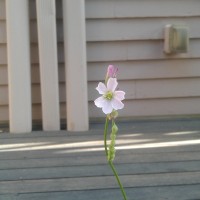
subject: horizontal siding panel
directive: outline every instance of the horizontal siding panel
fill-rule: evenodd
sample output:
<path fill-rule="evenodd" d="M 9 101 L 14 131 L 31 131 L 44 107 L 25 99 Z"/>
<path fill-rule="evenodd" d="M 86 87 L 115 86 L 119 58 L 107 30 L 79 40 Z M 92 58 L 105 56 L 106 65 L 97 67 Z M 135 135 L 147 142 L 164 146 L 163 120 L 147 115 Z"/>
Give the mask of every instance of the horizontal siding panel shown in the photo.
<path fill-rule="evenodd" d="M 167 60 L 137 61 L 115 62 L 111 63 L 115 65 L 119 68 L 118 79 L 119 80 L 144 79 L 169 78 L 179 78 L 200 77 L 200 59 L 182 59 L 178 60 Z M 99 62 L 97 63 L 88 63 L 88 71 L 87 69 L 88 77 L 88 81 L 103 81 L 107 68 L 110 62 L 107 63 L 103 62 Z M 3 64 L 0 68 L 0 85 L 7 85 L 8 81 L 7 66 Z M 32 66 L 32 83 L 39 83 L 40 81 L 39 70 L 39 66 L 40 65 L 36 64 Z M 63 63 L 59 63 L 59 82 L 65 82 L 65 68 Z"/>
<path fill-rule="evenodd" d="M 154 116 L 175 115 L 186 115 L 199 114 L 200 112 L 200 105 L 199 107 L 200 98 L 173 98 L 171 99 L 159 99 L 139 100 L 132 100 L 124 101 L 125 105 L 124 109 L 120 110 L 119 112 L 119 116 L 122 117 L 128 117 L 149 116 Z M 98 117 L 105 117 L 105 116 L 101 110 L 95 106 L 93 102 L 89 102 L 89 115 L 91 118 Z"/>
<path fill-rule="evenodd" d="M 130 0 L 122 0 L 124 1 L 118 0 L 86 0 L 86 18 L 122 18 L 145 17 L 168 17 L 195 16 L 199 16 L 200 5 L 198 0 L 181 0 L 181 7 L 180 4 L 180 0 L 161 1 L 157 0 L 148 0 L 142 1 L 134 0 L 136 1 Z M 30 0 L 30 18 L 35 20 L 36 16 L 36 11 L 35 0 Z M 56 0 L 57 13 L 56 11 L 57 18 L 62 18 L 62 0 Z M 0 19 L 5 19 L 5 0 L 0 0 Z"/>
<path fill-rule="evenodd" d="M 146 80 L 120 81 L 119 84 L 120 90 L 122 90 L 126 92 L 126 99 L 143 99 L 158 98 L 187 97 L 200 97 L 200 78 L 190 78 L 186 79 L 164 79 Z M 89 101 L 96 99 L 99 95 L 95 88 L 97 87 L 98 83 L 99 82 L 89 82 L 88 87 L 88 97 Z M 41 101 L 40 84 L 34 84 L 32 87 L 32 101 L 34 104 L 42 102 Z M 61 103 L 64 103 L 66 100 L 65 87 L 65 83 L 60 83 L 59 92 L 60 96 L 59 97 Z"/>
<path fill-rule="evenodd" d="M 86 18 L 124 18 L 147 17 L 170 17 L 193 16 L 199 16 L 200 4 L 199 0 L 170 0 L 166 1 L 152 0 L 137 1 L 139 0 L 122 0 L 124 1 L 118 0 L 86 0 Z M 36 11 L 35 0 L 29 0 L 30 14 L 30 18 L 35 20 L 36 16 Z M 5 19 L 6 16 L 5 11 L 5 0 L 0 0 L 0 19 Z M 62 18 L 62 0 L 56 0 L 57 13 L 57 18 Z"/>
<path fill-rule="evenodd" d="M 6 33 L 6 21 L 2 20 L 0 20 L 0 43 L 6 43 L 6 39 L 7 41 L 6 36 L 7 38 Z"/>
<path fill-rule="evenodd" d="M 31 62 L 33 64 L 39 64 L 39 53 L 38 44 L 31 44 L 31 48 L 30 52 Z"/>
<path fill-rule="evenodd" d="M 36 19 L 36 5 L 35 0 L 29 0 L 29 5 L 30 15 L 30 19 Z M 56 14 L 57 18 L 60 18 L 58 19 L 62 18 L 63 14 L 62 13 L 62 0 L 56 0 Z"/>
<path fill-rule="evenodd" d="M 200 8 L 200 1 L 198 0 L 166 0 L 168 1 L 162 0 L 164 1 L 158 0 L 122 0 L 86 0 L 86 17 L 89 18 L 120 18 L 151 17 L 170 17 L 179 16 L 177 17 L 186 16 L 199 16 L 200 14 L 199 12 Z"/>
<path fill-rule="evenodd" d="M 1 113 L 1 108 L 4 107 L 8 106 L 8 87 L 6 86 L 0 86 L 0 111 Z M 41 92 L 40 85 L 38 84 L 33 84 L 32 87 L 32 103 L 35 104 L 40 104 L 41 102 Z M 59 91 L 60 97 L 60 101 L 61 103 L 65 103 L 66 97 L 65 92 L 66 92 L 65 88 L 65 84 L 63 83 L 62 85 L 61 83 L 59 89 L 60 93 Z"/>
<path fill-rule="evenodd" d="M 29 0 L 29 11 L 30 19 L 36 19 L 36 0 Z"/>
<path fill-rule="evenodd" d="M 38 46 L 39 45 L 35 43 L 31 45 L 31 63 L 34 64 L 38 64 L 39 62 Z M 64 63 L 64 47 L 63 43 L 59 43 L 58 46 L 58 62 L 60 63 Z"/>
<path fill-rule="evenodd" d="M 32 109 L 32 116 L 33 120 L 40 120 L 42 119 L 42 115 L 41 104 L 33 104 Z M 62 119 L 66 119 L 66 105 L 65 103 L 61 103 L 60 106 L 60 118 Z"/>
<path fill-rule="evenodd" d="M 200 78 L 188 78 L 183 79 L 164 79 L 146 80 L 120 81 L 119 84 L 119 90 L 122 90 L 126 92 L 126 99 L 135 99 L 166 98 L 187 97 L 200 97 Z M 99 95 L 97 91 L 94 89 L 96 88 L 98 83 L 96 82 L 90 82 L 88 87 L 89 95 L 89 99 L 90 101 L 96 99 Z"/>
<path fill-rule="evenodd" d="M 0 123 L 6 122 L 9 121 L 9 110 L 7 105 L 5 106 L 1 106 L 0 104 Z"/>
<path fill-rule="evenodd" d="M 30 42 L 33 43 L 38 43 L 38 34 L 37 23 L 36 19 L 32 19 L 31 21 L 30 19 Z M 59 25 L 58 27 L 60 27 Z"/>
<path fill-rule="evenodd" d="M 7 51 L 6 44 L 0 44 L 0 65 L 4 65 L 7 64 Z"/>
<path fill-rule="evenodd" d="M 31 21 L 30 19 L 30 39 L 32 43 L 38 43 L 38 38 L 37 27 L 37 23 L 36 19 L 32 19 Z M 57 30 L 56 29 L 57 33 L 57 40 L 58 42 L 62 42 L 64 41 L 63 30 L 63 23 L 62 19 L 57 19 L 56 22 L 57 28 L 56 26 Z"/>
<path fill-rule="evenodd" d="M 200 77 L 200 59 L 179 59 L 175 60 L 159 60 L 135 61 L 115 62 L 111 62 L 113 63 L 107 62 L 89 62 L 88 65 L 88 80 L 91 81 L 98 81 L 103 80 L 107 69 L 107 66 L 110 64 L 116 65 L 119 69 L 118 74 L 118 80 L 142 79 L 167 78 L 171 78 L 194 77 Z"/>
<path fill-rule="evenodd" d="M 40 83 L 40 73 L 39 64 L 32 64 L 31 69 L 31 78 L 32 84 L 39 83 Z"/>
<path fill-rule="evenodd" d="M 0 106 L 4 105 L 8 105 L 8 86 L 0 86 Z"/>
<path fill-rule="evenodd" d="M 190 38 L 200 38 L 200 17 L 193 17 L 191 18 L 170 18 L 136 19 L 109 19 L 87 20 L 86 27 L 86 37 L 87 41 L 105 41 L 128 40 L 138 40 L 159 39 L 163 39 L 165 25 L 170 24 L 184 24 L 188 26 L 190 31 Z M 36 20 L 31 20 L 30 26 L 31 36 L 31 42 L 37 42 L 38 40 L 37 28 L 37 24 Z M 58 42 L 63 42 L 63 26 L 62 21 L 60 18 L 57 22 L 57 38 Z M 5 41 L 7 39 L 1 38 Z"/>
<path fill-rule="evenodd" d="M 86 27 L 86 31 L 87 41 L 105 41 L 128 40 L 137 40 L 158 39 L 164 39 L 164 29 L 165 25 L 170 24 L 184 24 L 188 26 L 190 31 L 190 38 L 200 38 L 200 17 L 193 17 L 191 18 L 161 18 L 133 19 L 105 19 L 91 20 L 87 20 Z"/>
<path fill-rule="evenodd" d="M 7 66 L 5 65 L 0 65 L 0 86 L 3 85 L 7 85 L 8 83 L 8 73 Z"/>
<path fill-rule="evenodd" d="M 40 104 L 41 102 L 41 89 L 40 84 L 32 84 L 32 104 Z"/>
<path fill-rule="evenodd" d="M 6 16 L 6 12 L 5 1 L 7 0 L 0 0 L 0 20 L 4 19 L 2 20 L 4 20 Z"/>
<path fill-rule="evenodd" d="M 135 81 L 136 87 L 135 85 L 136 90 L 135 93 L 135 99 L 157 98 L 187 97 L 200 97 L 200 78 L 192 78 L 188 79 L 184 78 L 186 79 L 167 79 L 147 80 L 139 80 Z M 132 88 L 130 82 L 126 87 L 129 93 L 130 94 L 131 88 Z M 130 95 L 129 96 L 128 97 L 133 99 L 134 97 L 134 96 Z"/>
<path fill-rule="evenodd" d="M 32 119 L 35 120 L 42 120 L 42 111 L 41 104 L 33 104 L 32 107 Z"/>
<path fill-rule="evenodd" d="M 39 84 L 33 84 L 32 87 L 32 103 L 34 104 L 41 103 L 41 89 Z M 66 94 L 65 83 L 60 83 L 59 86 L 59 101 L 63 103 L 66 101 Z"/>
<path fill-rule="evenodd" d="M 32 77 L 32 83 L 40 83 L 40 76 L 39 65 L 37 64 L 33 64 L 35 65 L 32 65 L 31 73 Z M 58 73 L 59 77 L 59 82 L 65 82 L 65 67 L 63 63 L 59 63 L 58 67 L 59 67 Z"/>
<path fill-rule="evenodd" d="M 194 40 L 190 40 L 189 52 L 185 54 L 183 54 L 167 55 L 163 53 L 163 41 L 161 40 L 143 41 L 132 41 L 110 42 L 89 42 L 87 45 L 87 59 L 89 62 L 106 61 L 118 61 L 137 60 L 158 59 L 162 59 L 183 58 L 200 58 L 200 40 L 196 39 L 192 39 Z"/>
<path fill-rule="evenodd" d="M 41 103 L 41 89 L 39 84 L 33 84 L 32 87 L 32 102 L 33 104 L 40 103 Z M 8 86 L 0 86 L 0 106 L 7 106 L 8 104 L 9 99 L 8 98 Z M 62 102 L 65 102 L 65 86 L 64 84 L 60 84 L 60 94 Z"/>

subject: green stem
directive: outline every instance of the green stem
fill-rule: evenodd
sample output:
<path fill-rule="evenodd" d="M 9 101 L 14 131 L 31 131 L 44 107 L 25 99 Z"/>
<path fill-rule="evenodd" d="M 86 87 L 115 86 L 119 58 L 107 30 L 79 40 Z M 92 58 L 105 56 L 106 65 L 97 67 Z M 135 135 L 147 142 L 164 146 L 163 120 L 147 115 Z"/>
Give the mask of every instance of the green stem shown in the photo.
<path fill-rule="evenodd" d="M 115 176 L 119 186 L 120 186 L 120 187 L 124 200 L 127 200 L 126 194 L 120 180 L 116 170 L 113 163 L 111 162 L 113 161 L 108 161 L 109 164 Z"/>
<path fill-rule="evenodd" d="M 111 162 L 113 161 L 108 161 L 108 163 L 110 166 L 115 176 L 119 186 L 120 186 L 120 189 L 122 193 L 124 200 L 127 200 L 126 194 L 120 180 L 117 172 L 115 168 L 113 163 Z M 108 117 L 106 117 L 105 125 L 104 130 L 104 145 L 106 156 L 106 157 L 108 156 L 107 141 L 108 124 L 109 120 Z M 114 123 L 113 119 L 112 121 L 112 125 Z"/>

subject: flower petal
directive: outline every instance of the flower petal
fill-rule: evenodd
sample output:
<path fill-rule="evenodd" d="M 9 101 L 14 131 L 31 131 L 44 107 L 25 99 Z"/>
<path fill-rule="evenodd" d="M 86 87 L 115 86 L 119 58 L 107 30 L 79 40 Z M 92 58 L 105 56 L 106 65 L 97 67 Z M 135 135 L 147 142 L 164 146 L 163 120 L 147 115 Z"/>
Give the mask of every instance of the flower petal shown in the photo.
<path fill-rule="evenodd" d="M 125 92 L 123 91 L 115 91 L 114 93 L 116 98 L 119 100 L 121 100 L 125 99 L 124 95 L 125 97 Z"/>
<path fill-rule="evenodd" d="M 94 101 L 94 102 L 97 107 L 102 108 L 104 106 L 106 99 L 102 96 L 98 98 Z"/>
<path fill-rule="evenodd" d="M 117 80 L 115 79 L 117 78 L 109 78 L 107 84 L 107 89 L 110 91 L 114 92 L 118 84 Z"/>
<path fill-rule="evenodd" d="M 100 94 L 105 94 L 107 90 L 107 89 L 104 83 L 100 82 L 97 87 L 96 89 L 99 93 Z"/>
<path fill-rule="evenodd" d="M 106 114 L 108 114 L 112 112 L 113 108 L 111 104 L 111 101 L 108 101 L 106 100 L 103 105 L 102 111 Z"/>
<path fill-rule="evenodd" d="M 115 110 L 121 109 L 125 106 L 124 105 L 121 101 L 116 98 L 113 98 L 111 102 L 112 106 Z"/>

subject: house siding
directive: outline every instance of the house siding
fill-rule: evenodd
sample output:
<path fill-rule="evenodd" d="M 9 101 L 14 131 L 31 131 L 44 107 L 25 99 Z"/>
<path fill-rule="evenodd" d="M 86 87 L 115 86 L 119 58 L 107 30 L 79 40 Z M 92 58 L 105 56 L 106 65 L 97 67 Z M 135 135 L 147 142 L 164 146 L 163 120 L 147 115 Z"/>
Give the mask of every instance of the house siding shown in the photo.
<path fill-rule="evenodd" d="M 200 114 L 200 92 L 199 88 L 200 78 L 200 29 L 198 24 L 200 23 L 200 2 L 196 0 L 188 1 L 185 0 L 181 1 L 181 7 L 179 0 L 160 1 L 156 0 L 145 1 L 127 0 L 123 1 L 115 0 L 109 0 L 105 1 L 99 0 L 86 0 L 87 53 L 88 57 L 88 77 L 89 105 L 90 117 L 103 117 L 102 112 L 94 106 L 93 101 L 98 95 L 94 88 L 99 82 L 103 80 L 107 65 L 111 63 L 119 67 L 119 73 L 118 77 L 120 89 L 126 92 L 125 108 L 120 112 L 120 116 L 125 117 L 151 116 L 172 115 L 183 115 Z M 189 28 L 189 35 L 190 39 L 189 52 L 185 54 L 167 55 L 163 53 L 164 33 L 164 27 L 168 24 L 186 24 Z"/>
<path fill-rule="evenodd" d="M 0 122 L 4 122 L 3 123 L 7 122 L 9 117 L 8 110 L 8 81 L 7 62 L 7 55 L 6 40 L 7 42 L 6 35 L 6 19 L 5 17 L 6 13 L 5 4 L 5 0 L 0 0 Z"/>
<path fill-rule="evenodd" d="M 180 0 L 170 0 L 166 1 L 154 0 L 145 0 L 141 1 L 135 0 L 86 0 L 86 28 L 87 50 L 88 86 L 89 114 L 90 118 L 103 117 L 102 111 L 94 106 L 93 100 L 99 96 L 95 88 L 99 81 L 103 81 L 107 66 L 113 64 L 119 67 L 119 73 L 118 77 L 120 89 L 126 92 L 125 108 L 120 112 L 120 116 L 125 117 L 150 116 L 173 115 L 185 115 L 200 114 L 200 47 L 200 0 L 182 0 L 180 5 Z M 30 0 L 31 60 L 32 94 L 32 110 L 33 120 L 37 120 L 41 121 L 41 98 L 38 47 L 36 11 L 35 0 Z M 5 0 L 0 0 L 0 107 L 0 123 L 9 122 L 8 103 L 8 84 L 6 42 Z M 186 24 L 189 28 L 190 43 L 189 48 L 189 52 L 185 54 L 167 55 L 163 54 L 163 29 L 166 24 Z M 62 12 L 62 0 L 57 0 L 57 30 L 59 75 L 60 114 L 61 119 L 66 119 L 66 99 L 64 59 Z"/>

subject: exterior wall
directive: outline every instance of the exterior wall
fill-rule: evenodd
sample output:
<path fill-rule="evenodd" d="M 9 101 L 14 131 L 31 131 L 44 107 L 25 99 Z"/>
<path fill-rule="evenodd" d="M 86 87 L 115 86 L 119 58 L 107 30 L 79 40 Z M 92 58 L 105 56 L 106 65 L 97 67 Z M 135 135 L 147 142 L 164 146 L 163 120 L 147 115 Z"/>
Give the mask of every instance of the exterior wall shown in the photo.
<path fill-rule="evenodd" d="M 7 59 L 6 38 L 6 31 L 5 6 L 5 0 L 0 0 L 0 122 L 7 122 L 9 117 L 8 110 L 8 81 L 7 64 Z"/>
<path fill-rule="evenodd" d="M 90 117 L 98 117 L 102 116 L 102 112 L 94 106 L 93 101 L 98 95 L 94 88 L 100 80 L 104 78 L 106 66 L 111 63 L 119 67 L 119 77 L 120 88 L 126 91 L 126 95 L 125 108 L 120 112 L 120 116 L 128 117 L 137 116 L 183 115 L 192 114 L 200 114 L 200 50 L 200 2 L 196 0 L 187 1 L 171 0 L 166 1 L 150 0 L 139 1 L 133 0 L 109 0 L 105 1 L 99 0 L 86 0 L 87 34 L 88 75 L 89 107 Z M 186 24 L 190 30 L 190 40 L 189 53 L 185 54 L 168 56 L 163 53 L 163 27 L 168 24 Z"/>
<path fill-rule="evenodd" d="M 94 106 L 93 101 L 98 95 L 95 89 L 99 81 L 103 81 L 107 65 L 114 64 L 119 67 L 119 77 L 120 89 L 126 91 L 125 109 L 119 112 L 122 117 L 143 116 L 176 115 L 200 114 L 200 52 L 200 2 L 197 0 L 182 0 L 180 5 L 180 0 L 170 0 L 166 1 L 152 0 L 139 1 L 135 0 L 86 0 L 86 30 L 87 44 L 89 113 L 91 118 L 103 116 L 101 111 Z M 35 2 L 34 0 L 30 0 L 31 57 L 32 67 L 32 86 L 33 120 L 37 120 L 41 121 L 41 100 L 38 49 L 37 28 Z M 0 122 L 9 122 L 8 109 L 8 90 L 7 69 L 6 46 L 6 30 L 5 7 L 5 0 L 0 0 L 0 107 Z M 165 25 L 170 23 L 187 24 L 190 30 L 190 40 L 189 53 L 180 55 L 167 56 L 163 52 L 163 29 Z M 57 0 L 57 27 L 58 49 L 59 73 L 61 119 L 66 119 L 65 98 L 65 82 L 63 44 L 62 5 L 62 0 Z"/>

